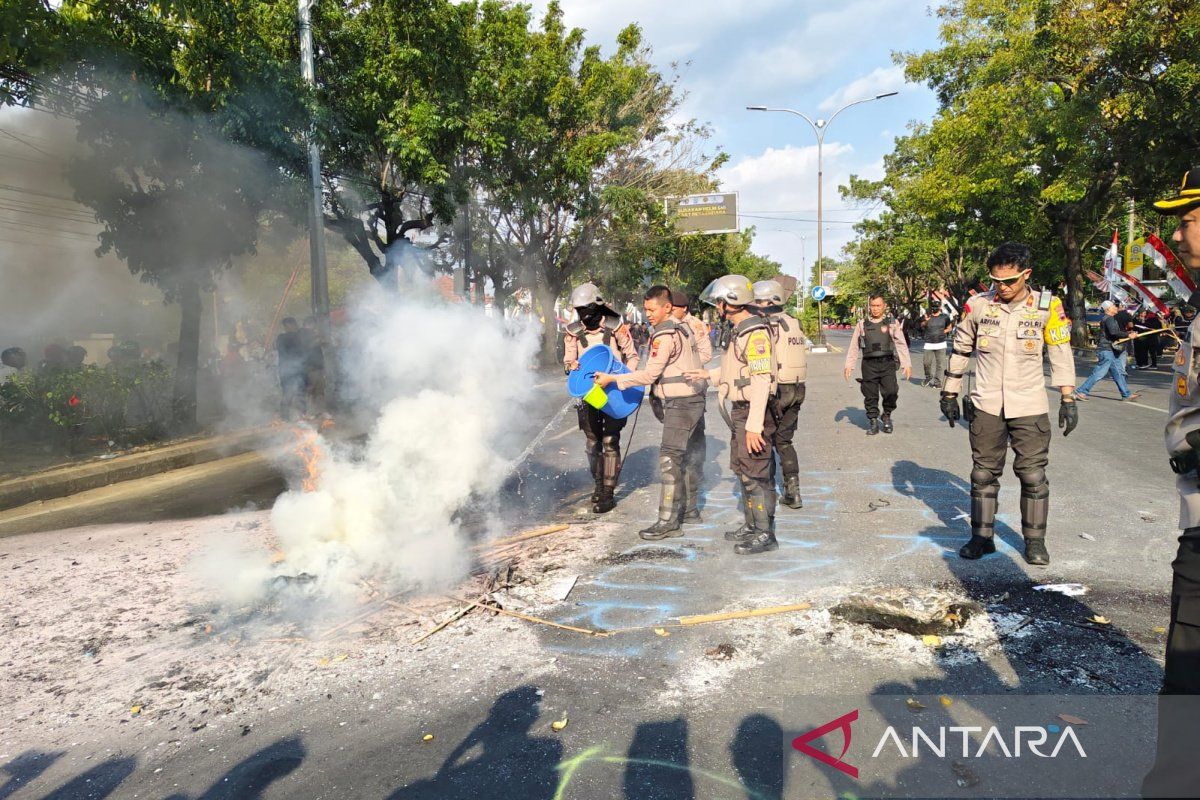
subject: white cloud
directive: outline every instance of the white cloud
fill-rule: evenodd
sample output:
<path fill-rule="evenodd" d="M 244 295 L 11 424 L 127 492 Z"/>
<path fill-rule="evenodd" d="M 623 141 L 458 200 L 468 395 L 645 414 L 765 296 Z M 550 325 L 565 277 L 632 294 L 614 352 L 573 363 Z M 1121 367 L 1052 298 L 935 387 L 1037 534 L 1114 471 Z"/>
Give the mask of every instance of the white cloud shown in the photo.
<path fill-rule="evenodd" d="M 903 65 L 892 65 L 894 66 L 877 68 L 843 86 L 822 101 L 818 109 L 823 112 L 830 112 L 848 103 L 872 97 L 882 93 L 910 89 L 921 89 L 921 85 L 908 83 L 905 79 Z"/>
<path fill-rule="evenodd" d="M 804 268 L 810 268 L 817 255 L 816 218 L 817 146 L 769 148 L 758 155 L 744 158 L 723 168 L 719 175 L 724 191 L 738 191 L 740 208 L 743 214 L 742 226 L 756 228 L 755 251 L 780 261 L 786 272 L 799 277 Z M 854 238 L 852 225 L 844 223 L 863 217 L 863 210 L 844 205 L 836 188 L 847 183 L 850 173 L 874 179 L 882 175 L 882 161 L 877 158 L 865 163 L 855 159 L 855 149 L 847 143 L 831 142 L 824 146 L 824 254 L 831 257 L 838 257 L 843 247 Z"/>

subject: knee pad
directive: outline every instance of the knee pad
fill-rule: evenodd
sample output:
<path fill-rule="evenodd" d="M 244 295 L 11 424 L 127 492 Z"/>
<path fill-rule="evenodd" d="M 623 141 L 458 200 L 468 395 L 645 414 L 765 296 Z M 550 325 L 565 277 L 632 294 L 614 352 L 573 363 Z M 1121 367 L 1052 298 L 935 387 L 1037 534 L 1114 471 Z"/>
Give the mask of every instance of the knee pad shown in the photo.
<path fill-rule="evenodd" d="M 619 449 L 620 438 L 618 433 L 614 435 L 606 435 L 601 438 L 601 444 L 604 451 L 611 452 L 620 450 Z"/>
<path fill-rule="evenodd" d="M 1044 469 L 1039 468 L 1019 473 L 1017 476 L 1021 484 L 1022 495 L 1033 498 L 1049 497 L 1049 490 L 1048 483 Z"/>
<path fill-rule="evenodd" d="M 998 492 L 998 476 L 991 471 L 976 467 L 971 470 L 970 479 L 973 489 L 978 489 L 991 490 L 995 493 Z"/>

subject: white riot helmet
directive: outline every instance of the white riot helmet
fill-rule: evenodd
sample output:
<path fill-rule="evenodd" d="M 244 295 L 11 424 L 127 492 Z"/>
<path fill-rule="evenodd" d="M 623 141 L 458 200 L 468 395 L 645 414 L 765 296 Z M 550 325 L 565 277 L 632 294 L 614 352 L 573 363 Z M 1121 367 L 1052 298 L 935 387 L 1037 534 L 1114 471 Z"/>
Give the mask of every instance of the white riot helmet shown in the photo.
<path fill-rule="evenodd" d="M 588 282 L 577 286 L 572 292 L 569 299 L 570 306 L 577 309 L 595 305 L 611 316 L 620 316 L 607 303 L 600 290 L 594 283 Z"/>
<path fill-rule="evenodd" d="M 722 301 L 731 306 L 744 306 L 750 304 L 754 299 L 754 291 L 751 283 L 746 276 L 732 274 L 723 276 L 711 282 L 701 294 L 699 298 L 701 302 L 715 306 Z"/>
<path fill-rule="evenodd" d="M 785 291 L 779 280 L 769 279 L 753 283 L 752 287 L 754 299 L 759 305 L 770 306 L 783 306 L 785 302 Z"/>

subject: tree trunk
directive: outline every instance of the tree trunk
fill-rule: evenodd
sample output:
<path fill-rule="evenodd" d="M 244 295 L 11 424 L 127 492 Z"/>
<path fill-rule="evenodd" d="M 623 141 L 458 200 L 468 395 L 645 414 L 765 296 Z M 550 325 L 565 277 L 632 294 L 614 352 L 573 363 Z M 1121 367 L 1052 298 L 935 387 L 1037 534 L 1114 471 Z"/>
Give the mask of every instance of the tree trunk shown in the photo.
<path fill-rule="evenodd" d="M 534 296 L 541 309 L 544 321 L 541 336 L 541 344 L 539 356 L 539 361 L 542 366 L 549 367 L 559 363 L 558 347 L 558 328 L 554 310 L 554 305 L 556 298 L 555 292 L 543 285 L 542 281 L 538 281 L 534 289 Z"/>
<path fill-rule="evenodd" d="M 181 315 L 178 356 L 172 402 L 173 424 L 176 432 L 184 433 L 193 431 L 197 426 L 197 379 L 199 358 L 202 306 L 201 292 L 198 283 L 189 281 L 180 289 L 179 296 Z"/>
<path fill-rule="evenodd" d="M 1086 320 L 1086 310 L 1084 298 L 1082 260 L 1077 236 L 1076 221 L 1070 214 L 1064 214 L 1053 219 L 1064 250 L 1064 274 L 1067 291 L 1067 309 L 1072 321 L 1072 345 L 1076 347 L 1086 346 L 1088 342 Z"/>

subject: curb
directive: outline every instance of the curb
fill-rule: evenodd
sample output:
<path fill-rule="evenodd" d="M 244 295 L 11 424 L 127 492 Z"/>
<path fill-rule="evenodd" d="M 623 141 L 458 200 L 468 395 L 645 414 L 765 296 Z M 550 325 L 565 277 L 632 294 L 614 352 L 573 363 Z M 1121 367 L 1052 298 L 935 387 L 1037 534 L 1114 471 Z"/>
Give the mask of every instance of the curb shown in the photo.
<path fill-rule="evenodd" d="M 121 455 L 109 460 L 66 466 L 0 482 L 0 511 L 38 501 L 58 498 L 89 490 L 245 453 L 256 449 L 266 442 L 274 430 L 259 427 L 174 445 L 168 445 L 143 452 Z"/>

